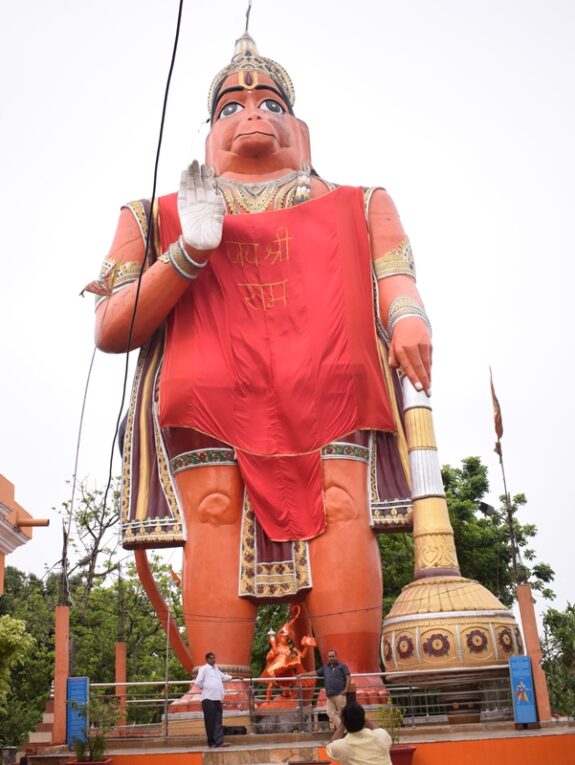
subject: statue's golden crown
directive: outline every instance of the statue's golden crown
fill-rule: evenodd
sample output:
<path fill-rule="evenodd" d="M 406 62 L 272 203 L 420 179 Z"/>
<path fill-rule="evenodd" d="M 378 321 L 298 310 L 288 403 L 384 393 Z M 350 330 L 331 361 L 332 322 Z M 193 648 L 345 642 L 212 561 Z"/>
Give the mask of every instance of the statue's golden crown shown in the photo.
<path fill-rule="evenodd" d="M 276 62 L 259 54 L 256 44 L 247 31 L 235 42 L 234 53 L 230 63 L 217 74 L 210 87 L 208 97 L 208 108 L 211 113 L 216 98 L 222 84 L 227 77 L 233 74 L 239 73 L 258 72 L 271 78 L 285 96 L 292 108 L 295 101 L 295 91 L 290 77 L 284 68 Z"/>

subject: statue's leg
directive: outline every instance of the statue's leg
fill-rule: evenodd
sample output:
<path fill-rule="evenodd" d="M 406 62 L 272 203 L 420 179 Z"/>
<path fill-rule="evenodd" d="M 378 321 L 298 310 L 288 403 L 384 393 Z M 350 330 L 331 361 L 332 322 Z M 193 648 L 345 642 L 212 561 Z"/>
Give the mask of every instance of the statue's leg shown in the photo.
<path fill-rule="evenodd" d="M 367 464 L 358 461 L 334 459 L 323 461 L 325 495 L 327 514 L 327 531 L 310 542 L 313 588 L 307 599 L 307 605 L 322 658 L 326 660 L 328 650 L 335 649 L 341 662 L 348 664 L 352 672 L 380 672 L 379 646 L 382 617 L 382 575 L 377 541 L 369 525 L 367 481 Z"/>
<path fill-rule="evenodd" d="M 207 651 L 214 651 L 218 666 L 239 668 L 232 672 L 236 676 L 249 666 L 256 612 L 256 605 L 238 597 L 238 582 L 243 485 L 237 466 L 210 465 L 186 470 L 177 474 L 175 479 L 185 514 L 187 535 L 183 558 L 183 608 L 189 643 L 195 667 L 202 664 Z"/>

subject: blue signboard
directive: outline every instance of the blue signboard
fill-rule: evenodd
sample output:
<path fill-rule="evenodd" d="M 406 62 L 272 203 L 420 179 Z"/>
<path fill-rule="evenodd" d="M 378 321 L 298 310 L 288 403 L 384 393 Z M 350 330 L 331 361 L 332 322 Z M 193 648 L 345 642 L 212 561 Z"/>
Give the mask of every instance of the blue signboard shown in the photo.
<path fill-rule="evenodd" d="M 86 708 L 89 698 L 89 678 L 85 677 L 70 677 L 67 681 L 67 705 L 66 728 L 66 741 L 68 745 L 73 747 L 75 740 L 86 741 L 86 728 L 87 724 L 86 713 Z"/>
<path fill-rule="evenodd" d="M 514 656 L 509 658 L 510 678 L 512 695 L 513 699 L 514 715 L 515 722 L 519 724 L 537 723 L 537 714 L 530 656 Z"/>

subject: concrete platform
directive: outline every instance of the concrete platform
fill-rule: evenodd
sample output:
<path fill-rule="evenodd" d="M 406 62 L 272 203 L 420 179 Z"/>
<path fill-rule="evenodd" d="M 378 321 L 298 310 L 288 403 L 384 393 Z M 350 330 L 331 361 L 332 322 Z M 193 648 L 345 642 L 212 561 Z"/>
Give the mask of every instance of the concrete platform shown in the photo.
<path fill-rule="evenodd" d="M 518 729 L 510 722 L 500 723 L 434 726 L 402 729 L 402 742 L 417 745 L 415 765 L 458 765 L 462 762 L 495 765 L 540 765 L 547 762 L 559 765 L 575 765 L 575 721 L 543 724 L 539 729 Z M 330 733 L 317 734 L 279 734 L 236 736 L 227 737 L 230 747 L 216 750 L 205 747 L 205 738 L 197 736 L 153 737 L 135 740 L 126 737 L 110 739 L 107 756 L 111 758 L 113 765 L 276 765 L 283 763 L 326 760 L 325 749 Z M 58 746 L 28 758 L 29 765 L 63 765 L 72 758 L 72 753 Z"/>

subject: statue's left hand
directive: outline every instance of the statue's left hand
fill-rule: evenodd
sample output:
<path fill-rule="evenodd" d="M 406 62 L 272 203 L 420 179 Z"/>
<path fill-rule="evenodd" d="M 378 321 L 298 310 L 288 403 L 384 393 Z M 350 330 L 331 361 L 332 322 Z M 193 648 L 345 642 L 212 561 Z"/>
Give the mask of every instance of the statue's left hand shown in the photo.
<path fill-rule="evenodd" d="M 389 351 L 389 362 L 392 367 L 399 367 L 417 390 L 424 390 L 429 396 L 431 393 L 431 365 L 432 349 L 430 332 L 426 323 L 418 317 L 406 317 L 396 323 L 393 330 Z"/>
<path fill-rule="evenodd" d="M 182 172 L 177 202 L 183 237 L 186 244 L 196 250 L 211 250 L 216 248 L 220 243 L 222 235 L 225 206 L 221 193 L 216 186 L 215 181 L 205 165 L 200 165 L 195 159 L 190 166 Z"/>

